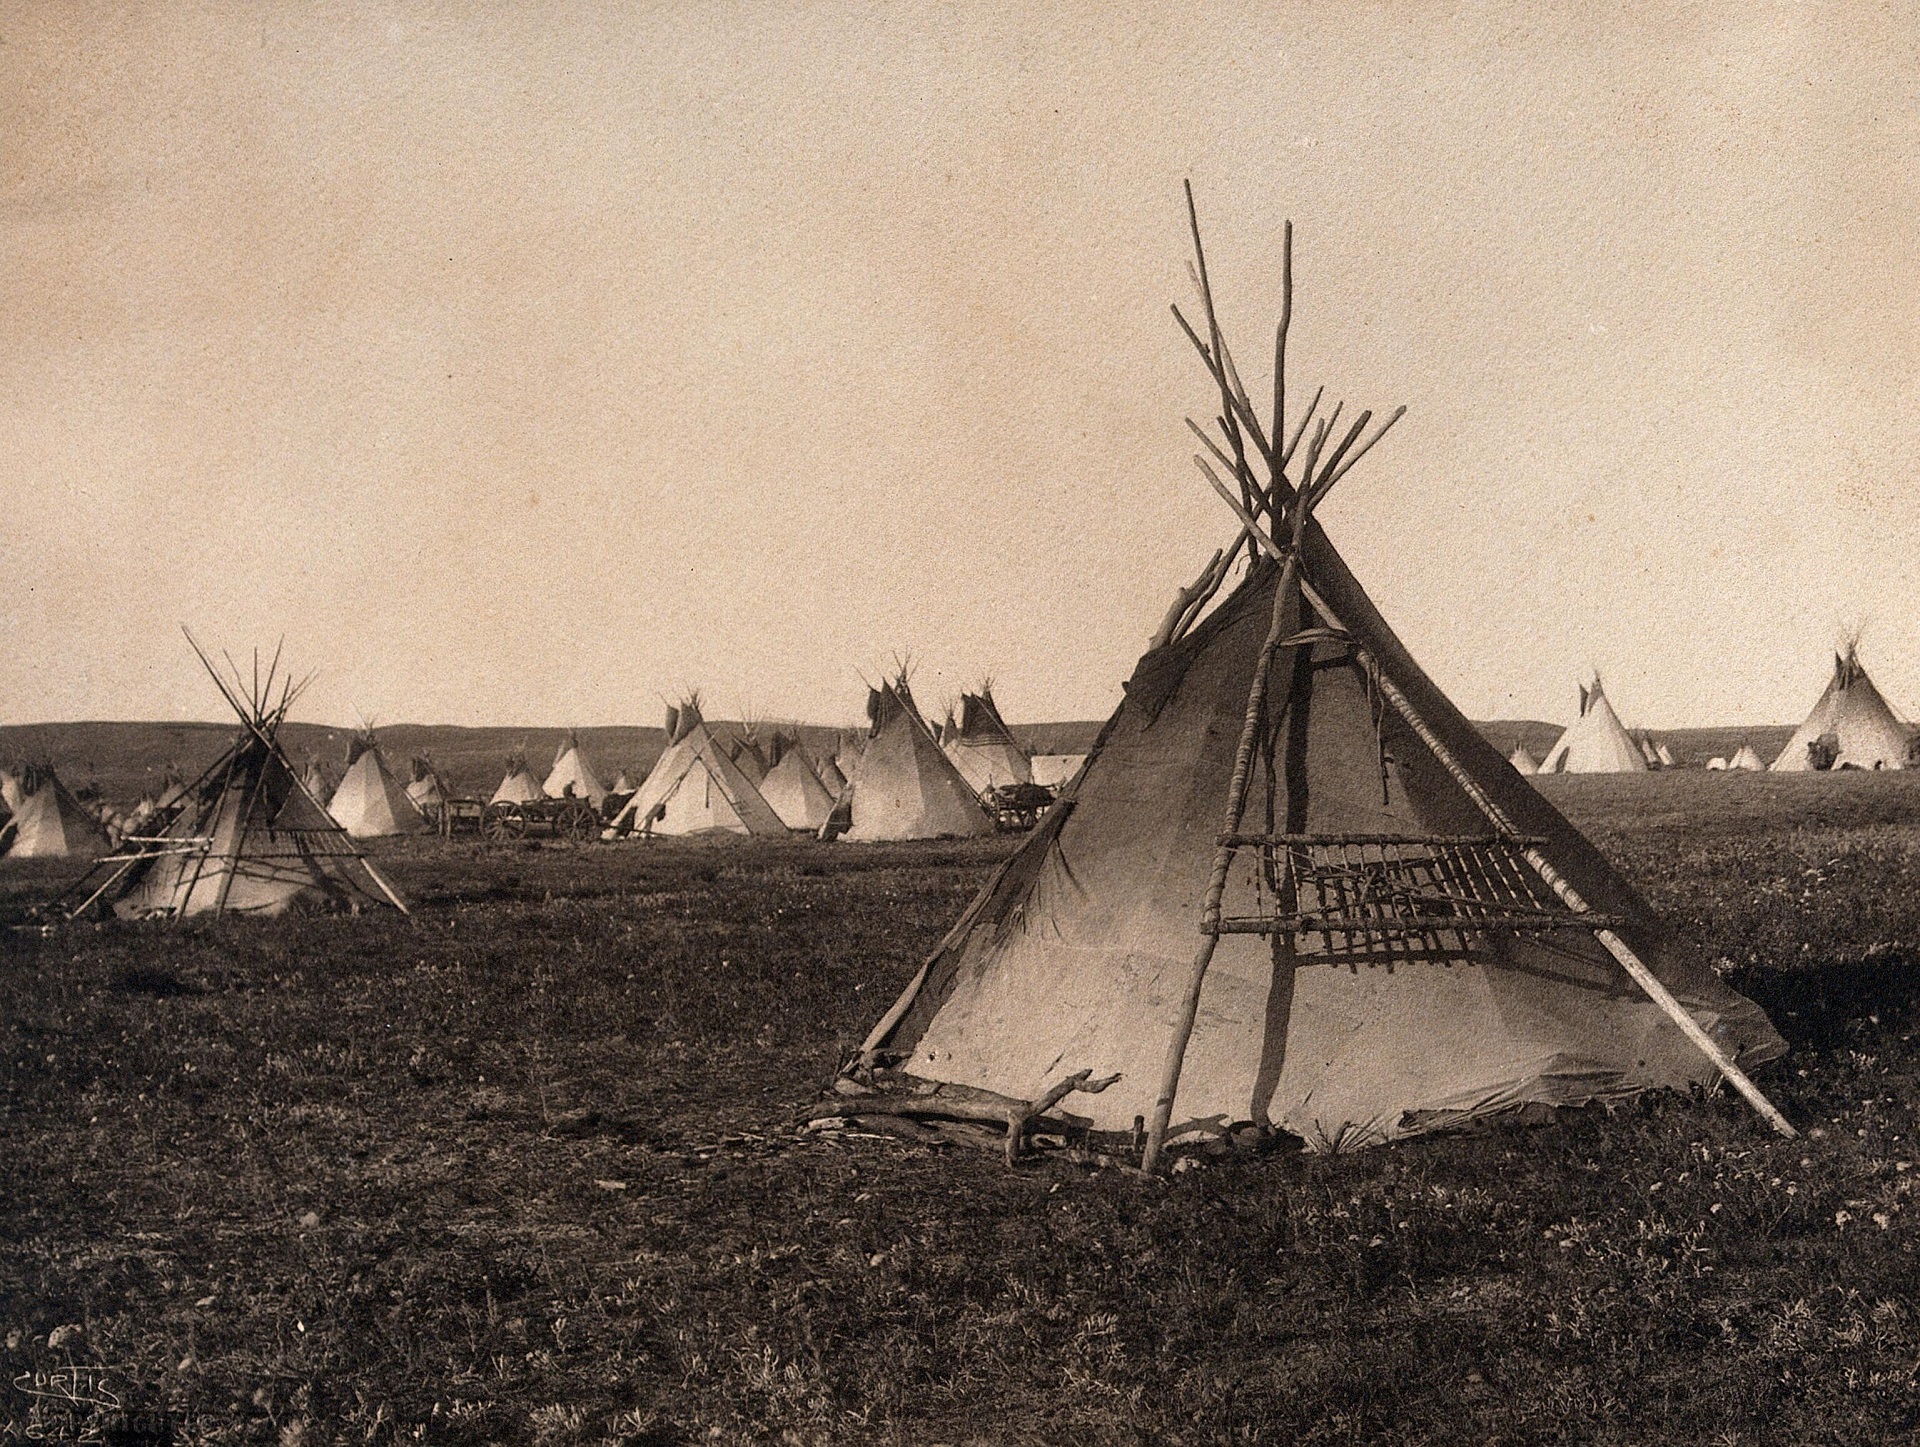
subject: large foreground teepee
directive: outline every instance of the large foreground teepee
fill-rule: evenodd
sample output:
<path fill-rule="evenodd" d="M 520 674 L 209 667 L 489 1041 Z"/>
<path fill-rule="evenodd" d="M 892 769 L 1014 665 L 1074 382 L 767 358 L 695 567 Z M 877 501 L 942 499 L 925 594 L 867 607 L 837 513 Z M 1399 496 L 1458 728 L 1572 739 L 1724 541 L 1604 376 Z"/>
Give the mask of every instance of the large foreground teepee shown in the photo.
<path fill-rule="evenodd" d="M 1201 257 L 1207 329 L 1188 332 L 1209 367 L 1225 421 L 1199 464 L 1240 519 L 1247 572 L 1208 614 L 1228 568 L 1213 565 L 1172 611 L 1072 788 L 1020 851 L 1000 869 L 870 1035 L 843 1094 L 814 1114 L 947 1114 L 1011 1120 L 1010 1153 L 1030 1116 L 1055 1108 L 1110 1143 L 1145 1137 L 1144 1166 L 1156 1168 L 1168 1140 L 1235 1126 L 1279 1127 L 1326 1147 L 1384 1141 L 1531 1103 L 1558 1105 L 1730 1078 L 1781 1131 L 1793 1133 L 1738 1067 L 1785 1049 L 1762 1012 L 1672 945 L 1651 909 L 1572 826 L 1489 745 L 1409 656 L 1310 513 L 1395 419 L 1364 439 L 1369 413 L 1338 429 L 1313 401 L 1288 432 L 1280 383 L 1270 424 L 1260 422 L 1215 325 Z"/>
<path fill-rule="evenodd" d="M 845 839 L 871 841 L 973 836 L 993 833 L 995 825 L 976 792 L 948 758 L 914 704 L 904 668 L 896 679 L 870 691 L 868 710 L 871 728 L 846 792 L 851 812 Z"/>
<path fill-rule="evenodd" d="M 284 682 L 278 701 L 271 700 L 278 660 L 251 690 L 236 675 L 230 686 L 202 651 L 201 660 L 241 720 L 242 729 L 226 753 L 181 794 L 173 816 L 154 815 L 146 831 L 128 837 L 58 902 L 63 912 L 74 916 L 101 902 L 126 918 L 238 913 L 272 915 L 298 908 L 351 910 L 381 905 L 407 910 L 403 900 L 299 780 L 278 742 L 277 732 L 300 689 Z"/>
<path fill-rule="evenodd" d="M 615 817 L 606 833 L 611 835 L 636 834 L 681 835 L 720 831 L 758 835 L 784 835 L 788 828 L 733 759 L 720 736 L 701 716 L 696 696 L 676 709 L 669 707 L 667 721 L 668 746 L 633 796 Z"/>
<path fill-rule="evenodd" d="M 91 858 L 105 853 L 110 846 L 108 836 L 98 819 L 68 790 L 50 764 L 25 763 L 0 776 L 0 793 L 12 815 L 0 829 L 0 853 L 9 859 L 48 858 Z"/>
<path fill-rule="evenodd" d="M 1613 708 L 1596 673 L 1591 687 L 1581 687 L 1579 717 L 1563 733 L 1539 767 L 1541 773 L 1647 772 L 1648 760 Z"/>
<path fill-rule="evenodd" d="M 1857 658 L 1857 645 L 1849 641 L 1843 653 L 1835 654 L 1833 675 L 1818 701 L 1771 766 L 1773 771 L 1788 772 L 1853 768 L 1866 769 L 1903 768 L 1909 765 L 1913 734 L 1887 703 Z"/>

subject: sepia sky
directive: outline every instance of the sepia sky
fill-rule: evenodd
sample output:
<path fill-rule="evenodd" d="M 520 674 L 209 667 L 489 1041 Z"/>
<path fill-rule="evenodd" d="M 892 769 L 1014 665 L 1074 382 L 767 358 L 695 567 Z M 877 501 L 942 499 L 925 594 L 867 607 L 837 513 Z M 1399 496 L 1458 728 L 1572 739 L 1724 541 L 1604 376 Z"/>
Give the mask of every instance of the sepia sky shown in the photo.
<path fill-rule="evenodd" d="M 1194 471 L 1183 416 L 1212 414 L 1205 377 L 1166 310 L 1190 296 L 1181 178 L 1194 179 L 1227 329 L 1245 363 L 1271 348 L 1282 219 L 1297 223 L 1292 389 L 1410 413 L 1327 504 L 1326 526 L 1414 654 L 1470 715 L 1569 718 L 1581 674 L 1597 665 L 1628 723 L 1656 726 L 1797 721 L 1824 684 L 1837 631 L 1864 627 L 1863 657 L 1897 707 L 1920 715 L 1920 18 L 1902 6 L 1484 4 L 673 4 L 117 5 L 21 0 L 0 9 L 0 658 L 0 722 L 221 715 L 178 626 L 235 653 L 276 642 L 317 678 L 300 718 L 545 725 L 657 721 L 662 699 L 699 685 L 712 712 L 847 721 L 896 654 L 912 654 L 923 705 L 990 675 L 1012 720 L 1104 716 L 1171 596 L 1233 527 Z"/>

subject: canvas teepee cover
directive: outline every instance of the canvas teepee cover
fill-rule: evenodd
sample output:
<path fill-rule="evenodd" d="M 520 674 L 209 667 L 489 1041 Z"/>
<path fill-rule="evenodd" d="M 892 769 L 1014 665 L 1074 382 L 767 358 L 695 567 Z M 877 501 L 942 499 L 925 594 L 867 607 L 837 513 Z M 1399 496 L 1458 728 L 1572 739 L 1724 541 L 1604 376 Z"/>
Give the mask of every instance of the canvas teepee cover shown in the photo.
<path fill-rule="evenodd" d="M 92 858 L 107 852 L 110 842 L 102 825 L 65 786 L 51 766 L 28 763 L 9 772 L 4 793 L 11 816 L 5 854 L 8 859 L 47 858 Z"/>
<path fill-rule="evenodd" d="M 182 789 L 179 812 L 153 836 L 131 835 L 70 893 L 72 915 L 104 899 L 121 917 L 181 917 L 206 913 L 279 914 L 295 907 L 352 910 L 379 905 L 407 910 L 404 901 L 304 787 L 277 742 L 278 729 L 299 690 L 284 687 L 278 704 L 267 704 L 275 670 L 269 670 L 265 686 L 249 696 L 237 680 L 229 686 L 202 653 L 202 660 L 244 725 L 229 750 L 195 782 Z"/>
<path fill-rule="evenodd" d="M 540 781 L 532 774 L 524 752 L 517 751 L 509 756 L 506 773 L 490 799 L 489 803 L 526 803 L 536 801 L 546 797 Z"/>
<path fill-rule="evenodd" d="M 450 795 L 430 758 L 424 755 L 414 756 L 411 762 L 412 777 L 406 788 L 407 797 L 429 823 L 439 820 L 443 822 Z"/>
<path fill-rule="evenodd" d="M 1533 775 L 1539 772 L 1539 765 L 1524 745 L 1517 745 L 1507 760 L 1516 772 L 1524 776 Z"/>
<path fill-rule="evenodd" d="M 942 740 L 942 748 L 958 770 L 978 794 L 985 795 L 999 787 L 1033 782 L 1032 764 L 1003 721 L 992 698 L 990 685 L 983 685 L 979 694 L 963 694 L 959 722 Z"/>
<path fill-rule="evenodd" d="M 1347 451 L 1320 425 L 1289 476 L 1241 478 L 1260 508 L 1257 564 L 1207 617 L 1202 594 L 1167 641 L 1144 655 L 1075 786 L 981 893 L 868 1038 L 859 1070 L 886 1089 L 885 1065 L 925 1082 L 975 1087 L 1021 1103 L 1054 1102 L 1077 1078 L 1096 1093 L 1067 1095 L 1060 1110 L 1092 1129 L 1124 1138 L 1146 1119 L 1149 1169 L 1166 1139 L 1246 1121 L 1278 1125 L 1320 1144 L 1379 1142 L 1530 1102 L 1561 1104 L 1728 1077 L 1764 1105 L 1734 1059 L 1766 1060 L 1785 1048 L 1761 1011 L 1670 945 L 1652 910 L 1545 798 L 1521 779 L 1418 667 L 1304 507 L 1288 477 L 1309 479 L 1317 501 Z M 1197 340 L 1234 415 L 1253 416 L 1247 397 Z M 1214 483 L 1248 525 L 1238 489 Z M 816 1112 L 858 1114 L 857 1096 Z"/>
<path fill-rule="evenodd" d="M 551 798 L 575 797 L 588 800 L 597 812 L 602 806 L 608 793 L 583 754 L 576 734 L 570 731 L 557 753 L 553 766 L 542 787 L 545 795 Z"/>
<path fill-rule="evenodd" d="M 1597 674 L 1590 688 L 1582 688 L 1579 718 L 1564 732 L 1540 766 L 1541 773 L 1644 772 L 1649 766 L 1639 747 L 1607 699 Z"/>
<path fill-rule="evenodd" d="M 335 786 L 318 758 L 310 756 L 301 774 L 301 783 L 316 800 L 325 801 L 331 799 Z M 164 797 L 159 801 L 163 807 L 178 801 L 177 797 L 171 800 Z"/>
<path fill-rule="evenodd" d="M 614 819 L 609 832 L 678 835 L 720 831 L 758 835 L 784 835 L 788 828 L 732 759 L 717 733 L 702 719 L 694 700 L 675 710 L 669 710 L 668 726 L 670 743 L 640 787 Z"/>
<path fill-rule="evenodd" d="M 422 832 L 429 828 L 419 808 L 411 801 L 407 789 L 392 772 L 371 732 L 357 735 L 350 750 L 348 767 L 327 805 L 328 812 L 353 838 L 375 838 Z"/>
<path fill-rule="evenodd" d="M 763 798 L 789 829 L 816 833 L 828 821 L 836 800 L 815 773 L 801 745 L 796 741 L 786 747 L 759 785 Z"/>
<path fill-rule="evenodd" d="M 837 758 L 828 758 L 822 762 L 818 770 L 819 781 L 828 793 L 836 800 L 844 790 L 848 781 L 839 766 Z"/>
<path fill-rule="evenodd" d="M 1765 771 L 1767 767 L 1765 763 L 1748 743 L 1743 742 L 1740 748 L 1727 764 L 1728 770 L 1755 771 Z"/>
<path fill-rule="evenodd" d="M 1786 744 L 1772 766 L 1773 771 L 1792 772 L 1852 766 L 1863 769 L 1904 768 L 1908 764 L 1911 732 L 1887 703 L 1858 660 L 1856 646 L 1850 643 L 1843 653 L 1835 655 L 1833 677 L 1808 716 Z"/>
<path fill-rule="evenodd" d="M 860 841 L 976 836 L 993 832 L 995 826 L 975 791 L 947 757 L 915 707 L 904 675 L 870 692 L 868 710 L 872 728 L 850 783 L 851 823 L 845 838 Z"/>

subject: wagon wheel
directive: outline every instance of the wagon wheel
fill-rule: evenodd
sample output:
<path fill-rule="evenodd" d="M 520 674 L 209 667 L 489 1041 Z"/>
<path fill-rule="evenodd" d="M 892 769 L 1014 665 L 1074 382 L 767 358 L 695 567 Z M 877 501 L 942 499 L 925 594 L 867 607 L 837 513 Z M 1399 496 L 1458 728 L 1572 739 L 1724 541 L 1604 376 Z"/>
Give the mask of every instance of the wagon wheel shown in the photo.
<path fill-rule="evenodd" d="M 484 838 L 495 841 L 506 841 L 522 837 L 527 831 L 527 818 L 522 807 L 517 803 L 502 802 L 489 804 L 481 814 L 480 831 Z"/>
<path fill-rule="evenodd" d="M 590 842 L 599 832 L 599 818 L 589 802 L 581 799 L 565 803 L 555 816 L 553 826 L 556 837 L 574 843 Z"/>

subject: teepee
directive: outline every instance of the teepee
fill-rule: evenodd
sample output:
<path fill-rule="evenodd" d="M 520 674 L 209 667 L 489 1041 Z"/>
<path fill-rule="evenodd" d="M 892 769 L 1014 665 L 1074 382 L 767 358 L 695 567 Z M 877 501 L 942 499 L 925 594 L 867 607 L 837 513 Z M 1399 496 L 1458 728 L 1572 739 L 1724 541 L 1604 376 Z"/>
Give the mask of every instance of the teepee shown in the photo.
<path fill-rule="evenodd" d="M 844 837 L 854 842 L 985 835 L 996 828 L 975 790 L 948 759 L 915 706 L 904 668 L 895 680 L 869 692 L 870 731 L 846 793 L 851 819 Z"/>
<path fill-rule="evenodd" d="M 1736 754 L 1729 760 L 1726 767 L 1730 770 L 1739 771 L 1765 771 L 1767 766 L 1750 744 L 1743 742 Z"/>
<path fill-rule="evenodd" d="M 677 709 L 669 708 L 667 724 L 669 744 L 649 774 L 606 831 L 610 835 L 635 834 L 680 835 L 720 831 L 758 835 L 785 835 L 787 827 L 732 758 L 720 735 L 701 718 L 696 695 Z"/>
<path fill-rule="evenodd" d="M 349 910 L 388 905 L 406 912 L 406 904 L 300 781 L 277 740 L 278 730 L 301 687 L 284 682 L 277 702 L 272 695 L 278 659 L 250 691 L 236 673 L 230 685 L 194 643 L 209 673 L 243 724 L 230 749 L 180 795 L 177 813 L 151 834 L 132 834 L 63 897 L 59 907 L 72 917 L 100 902 L 127 918 L 236 913 L 275 915 L 297 907 Z"/>
<path fill-rule="evenodd" d="M 309 756 L 301 775 L 301 783 L 315 799 L 324 801 L 330 799 L 335 789 L 334 782 L 317 756 Z M 169 801 L 163 796 L 160 802 L 163 807 L 178 800 Z"/>
<path fill-rule="evenodd" d="M 1809 715 L 1788 741 L 1771 768 L 1783 772 L 1852 768 L 1873 769 L 1908 767 L 1912 732 L 1889 706 L 1857 658 L 1857 644 L 1849 641 L 1844 652 L 1835 654 L 1833 676 Z"/>
<path fill-rule="evenodd" d="M 817 833 L 826 823 L 833 810 L 835 798 L 815 772 L 799 740 L 775 739 L 775 752 L 777 759 L 760 782 L 759 789 L 764 799 L 789 829 Z"/>
<path fill-rule="evenodd" d="M 1665 743 L 1661 742 L 1656 745 L 1656 752 L 1660 765 L 1665 768 L 1672 768 L 1677 767 L 1675 758 Z"/>
<path fill-rule="evenodd" d="M 450 794 L 430 758 L 424 754 L 414 756 L 411 761 L 411 779 L 406 788 L 407 797 L 430 825 L 437 823 L 444 827 Z"/>
<path fill-rule="evenodd" d="M 1538 774 L 1539 764 L 1523 744 L 1517 744 L 1507 760 L 1516 772 L 1524 776 Z"/>
<path fill-rule="evenodd" d="M 360 839 L 424 832 L 429 827 L 420 810 L 411 800 L 406 788 L 389 767 L 371 729 L 356 734 L 349 747 L 347 769 L 327 805 L 328 812 L 353 838 Z"/>
<path fill-rule="evenodd" d="M 1223 421 L 1199 465 L 1239 519 L 1247 572 L 1208 612 L 1230 569 L 1212 564 L 1169 614 L 1071 790 L 981 892 L 872 1032 L 841 1093 L 814 1114 L 970 1114 L 1011 1121 L 1010 1154 L 1029 1120 L 1055 1108 L 1113 1149 L 1144 1132 L 1143 1165 L 1153 1170 L 1174 1138 L 1278 1126 L 1326 1149 L 1389 1140 L 1536 1102 L 1559 1105 L 1729 1078 L 1782 1132 L 1793 1133 L 1739 1067 L 1785 1049 L 1762 1011 L 1670 944 L 1654 912 L 1540 793 L 1526 784 L 1418 667 L 1311 514 L 1400 413 L 1363 441 L 1370 413 L 1337 430 L 1314 401 L 1289 430 L 1279 383 L 1271 425 L 1260 422 L 1215 323 L 1203 256 L 1198 270 L 1207 325 L 1187 332 L 1209 367 Z M 1292 294 L 1284 279 L 1280 357 Z"/>
<path fill-rule="evenodd" d="M 1580 711 L 1577 720 L 1565 730 L 1540 766 L 1541 773 L 1645 772 L 1648 768 L 1647 759 L 1612 707 L 1597 674 L 1591 686 L 1580 688 Z"/>
<path fill-rule="evenodd" d="M 984 683 L 978 694 L 963 694 L 958 724 L 950 727 L 941 740 L 943 750 L 965 780 L 983 797 L 1002 786 L 1033 783 L 1032 763 L 1002 719 L 993 698 L 990 683 Z"/>
<path fill-rule="evenodd" d="M 50 764 L 27 763 L 0 777 L 0 798 L 4 798 L 12 817 L 0 831 L 0 853 L 9 859 L 48 858 L 92 858 L 107 852 L 111 844 L 98 819 L 69 791 Z"/>
<path fill-rule="evenodd" d="M 506 773 L 489 800 L 490 803 L 526 803 L 536 801 L 546 797 L 540 781 L 531 771 L 524 750 L 517 750 L 508 756 Z"/>
<path fill-rule="evenodd" d="M 830 757 L 823 760 L 817 771 L 819 781 L 830 796 L 837 800 L 846 787 L 847 779 L 839 766 L 837 758 Z"/>
<path fill-rule="evenodd" d="M 576 733 L 569 731 L 558 752 L 553 765 L 542 787 L 545 795 L 556 799 L 570 796 L 588 800 L 597 812 L 605 802 L 607 792 L 581 750 Z"/>

